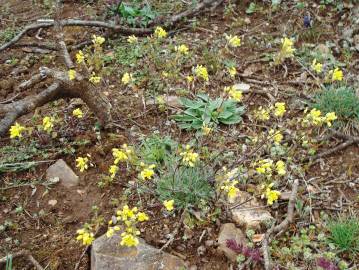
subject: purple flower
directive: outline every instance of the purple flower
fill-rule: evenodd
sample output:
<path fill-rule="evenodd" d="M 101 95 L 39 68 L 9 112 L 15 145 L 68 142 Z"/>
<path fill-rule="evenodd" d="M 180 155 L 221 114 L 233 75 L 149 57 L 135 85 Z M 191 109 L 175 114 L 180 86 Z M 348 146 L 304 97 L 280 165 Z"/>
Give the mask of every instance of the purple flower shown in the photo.
<path fill-rule="evenodd" d="M 339 270 L 339 269 L 334 263 L 327 259 L 323 257 L 319 258 L 318 258 L 317 262 L 317 266 L 318 266 L 326 270 Z"/>
<path fill-rule="evenodd" d="M 247 258 L 249 258 L 253 261 L 257 262 L 262 261 L 262 256 L 260 250 L 256 248 L 251 248 L 242 244 L 238 244 L 235 239 L 229 239 L 227 240 L 226 241 L 226 246 L 238 254 L 241 254 Z"/>

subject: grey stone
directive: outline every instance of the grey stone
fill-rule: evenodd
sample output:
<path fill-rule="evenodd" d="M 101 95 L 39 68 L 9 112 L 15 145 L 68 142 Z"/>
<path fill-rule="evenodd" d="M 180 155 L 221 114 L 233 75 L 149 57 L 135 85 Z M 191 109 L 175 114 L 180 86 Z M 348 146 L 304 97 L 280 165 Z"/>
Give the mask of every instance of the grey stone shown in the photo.
<path fill-rule="evenodd" d="M 244 245 L 246 242 L 245 237 L 242 231 L 238 228 L 236 228 L 235 224 L 231 223 L 226 223 L 221 226 L 218 238 L 218 243 L 219 245 L 218 250 L 222 252 L 229 259 L 234 262 L 236 261 L 237 255 L 234 251 L 227 247 L 227 243 L 226 245 L 227 240 L 235 240 L 240 246 L 240 244 Z"/>
<path fill-rule="evenodd" d="M 271 214 L 266 210 L 262 209 L 263 205 L 255 198 L 247 192 L 239 191 L 235 200 L 234 201 L 234 205 L 241 205 L 232 209 L 231 208 L 232 218 L 239 226 L 243 226 L 246 228 L 259 229 L 261 224 L 263 224 L 271 220 L 272 218 Z"/>
<path fill-rule="evenodd" d="M 73 171 L 66 163 L 63 159 L 59 159 L 52 165 L 47 169 L 46 174 L 46 179 L 48 180 L 52 179 L 57 178 L 60 180 L 60 184 L 61 184 L 66 187 L 72 187 L 78 185 L 79 181 L 79 178 Z"/>
<path fill-rule="evenodd" d="M 186 269 L 185 264 L 182 259 L 167 253 L 158 251 L 160 250 L 145 243 L 143 239 L 139 238 L 139 244 L 135 247 L 126 247 L 120 246 L 121 236 L 117 234 L 109 238 L 105 235 L 101 236 L 93 242 L 91 253 L 91 270 L 166 270 L 179 270 Z"/>

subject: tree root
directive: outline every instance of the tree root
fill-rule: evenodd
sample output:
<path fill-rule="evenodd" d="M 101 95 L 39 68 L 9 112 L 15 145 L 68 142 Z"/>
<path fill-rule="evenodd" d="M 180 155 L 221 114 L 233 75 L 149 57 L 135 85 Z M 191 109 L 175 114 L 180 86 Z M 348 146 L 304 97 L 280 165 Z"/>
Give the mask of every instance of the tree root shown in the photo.
<path fill-rule="evenodd" d="M 269 248 L 270 238 L 272 234 L 278 233 L 287 229 L 287 228 L 293 221 L 295 204 L 296 200 L 299 183 L 299 179 L 296 179 L 293 184 L 292 190 L 288 204 L 287 217 L 279 224 L 270 228 L 266 233 L 263 239 L 262 245 L 262 249 L 264 261 L 265 270 L 270 270 L 273 268 L 272 266 L 270 253 Z"/>
<path fill-rule="evenodd" d="M 44 105 L 49 102 L 62 98 L 81 98 L 91 110 L 91 111 L 95 113 L 99 120 L 100 126 L 106 126 L 111 120 L 111 105 L 109 101 L 99 89 L 79 76 L 73 81 L 68 80 L 67 74 L 63 72 L 54 70 L 44 67 L 40 68 L 40 73 L 53 78 L 54 82 L 46 89 L 40 93 L 34 96 L 29 96 L 21 100 L 8 104 L 0 105 L 0 115 L 5 113 L 5 117 L 0 122 L 0 136 L 5 135 L 9 128 L 19 117 L 32 111 L 36 108 Z"/>
<path fill-rule="evenodd" d="M 20 257 L 26 257 L 37 270 L 44 270 L 44 269 L 38 262 L 31 254 L 28 250 L 22 250 L 13 254 L 11 254 L 11 257 L 14 259 Z M 0 265 L 4 264 L 7 262 L 8 258 L 8 256 L 5 257 L 1 258 L 0 259 Z"/>
<path fill-rule="evenodd" d="M 147 35 L 153 33 L 155 27 L 147 28 L 132 28 L 118 25 L 113 22 L 107 22 L 91 20 L 63 19 L 65 20 L 58 20 L 58 23 L 63 27 L 70 26 L 96 27 L 109 29 L 116 33 L 128 35 L 134 34 L 140 36 Z M 188 18 L 200 13 L 206 8 L 211 6 L 212 4 L 216 4 L 218 0 L 203 0 L 194 7 L 178 14 L 167 17 L 163 17 L 158 20 L 158 25 L 163 25 L 167 28 L 171 28 L 179 22 L 185 18 Z M 22 38 L 27 33 L 32 30 L 37 30 L 43 28 L 47 28 L 55 26 L 56 20 L 49 19 L 51 20 L 38 20 L 38 22 L 27 26 L 21 31 L 11 40 L 0 47 L 0 52 L 8 48 L 14 44 Z"/>

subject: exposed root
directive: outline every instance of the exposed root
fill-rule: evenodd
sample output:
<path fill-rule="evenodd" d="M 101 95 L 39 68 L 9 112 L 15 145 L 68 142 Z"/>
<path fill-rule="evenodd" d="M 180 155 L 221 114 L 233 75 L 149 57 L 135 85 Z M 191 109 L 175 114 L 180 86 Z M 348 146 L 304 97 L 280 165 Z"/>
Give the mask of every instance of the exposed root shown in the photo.
<path fill-rule="evenodd" d="M 43 67 L 40 72 L 40 73 L 53 78 L 55 82 L 46 89 L 40 93 L 34 96 L 29 96 L 21 100 L 8 104 L 0 105 L 0 115 L 5 113 L 5 117 L 0 122 L 0 135 L 3 137 L 10 127 L 19 117 L 32 111 L 36 108 L 44 105 L 49 102 L 65 97 L 82 99 L 91 110 L 95 113 L 99 120 L 100 126 L 105 126 L 111 122 L 111 113 L 110 115 L 111 105 L 109 101 L 100 90 L 90 83 L 78 76 L 74 81 L 69 81 L 67 76 L 64 72 L 53 70 Z"/>
<path fill-rule="evenodd" d="M 21 31 L 11 40 L 0 47 L 0 52 L 8 48 L 14 44 L 18 41 L 31 30 L 37 30 L 43 28 L 47 28 L 55 26 L 55 21 L 62 27 L 69 26 L 97 27 L 112 30 L 113 32 L 128 35 L 134 34 L 139 36 L 151 34 L 154 30 L 154 27 L 149 28 L 132 28 L 118 25 L 113 22 L 107 22 L 91 20 L 64 19 L 64 20 L 38 20 L 38 22 L 27 26 Z M 164 17 L 159 20 L 159 23 L 163 24 L 166 28 L 170 28 L 174 26 L 179 22 L 185 18 L 188 18 L 200 13 L 206 8 L 217 2 L 217 0 L 204 0 L 199 3 L 193 8 L 172 16 Z"/>
<path fill-rule="evenodd" d="M 274 226 L 267 231 L 263 239 L 262 245 L 262 249 L 264 261 L 264 265 L 266 270 L 271 270 L 272 268 L 271 258 L 269 248 L 270 238 L 272 234 L 278 233 L 287 229 L 288 227 L 293 221 L 295 205 L 297 194 L 299 184 L 299 180 L 297 179 L 296 179 L 293 184 L 292 190 L 288 204 L 287 217 L 279 224 L 275 226 Z"/>

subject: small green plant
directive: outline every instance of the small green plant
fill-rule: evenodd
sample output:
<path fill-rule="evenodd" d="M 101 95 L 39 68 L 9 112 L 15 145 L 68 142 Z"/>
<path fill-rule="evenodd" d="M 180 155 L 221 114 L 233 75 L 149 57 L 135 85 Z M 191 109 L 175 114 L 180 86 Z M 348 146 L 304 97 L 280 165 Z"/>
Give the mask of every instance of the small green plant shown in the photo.
<path fill-rule="evenodd" d="M 330 231 L 329 241 L 335 245 L 340 251 L 344 252 L 348 252 L 352 254 L 359 254 L 359 218 L 342 218 L 337 221 L 333 221 L 328 225 L 329 233 Z"/>
<path fill-rule="evenodd" d="M 199 206 L 204 201 L 209 201 L 214 194 L 213 187 L 209 184 L 210 174 L 211 176 L 209 168 L 201 166 L 190 167 L 180 166 L 179 167 L 171 168 L 161 177 L 157 183 L 157 193 L 161 201 L 168 200 L 174 200 L 177 208 L 188 208 L 192 206 Z"/>
<path fill-rule="evenodd" d="M 0 42 L 2 43 L 10 41 L 16 34 L 16 31 L 11 27 L 9 27 L 4 30 L 0 32 Z"/>
<path fill-rule="evenodd" d="M 120 17 L 124 20 L 124 22 L 132 26 L 140 25 L 143 27 L 147 27 L 149 23 L 153 21 L 157 16 L 158 15 L 156 11 L 152 9 L 152 7 L 148 4 L 142 6 L 136 3 L 131 5 L 122 2 L 120 5 L 113 5 L 110 9 L 110 13 L 114 15 L 119 13 Z"/>
<path fill-rule="evenodd" d="M 177 143 L 169 137 L 161 137 L 155 134 L 144 140 L 141 146 L 140 150 L 143 158 L 146 164 L 154 164 L 161 165 L 170 159 L 174 150 L 177 148 Z"/>
<path fill-rule="evenodd" d="M 352 120 L 359 120 L 359 99 L 354 90 L 354 89 L 344 86 L 338 87 L 340 88 L 331 87 L 323 91 L 316 96 L 316 101 L 313 106 L 318 109 L 324 113 L 331 112 L 335 112 L 339 120 L 345 121 Z"/>
<path fill-rule="evenodd" d="M 179 122 L 179 127 L 183 129 L 190 130 L 194 129 L 199 130 L 205 126 L 209 126 L 219 124 L 224 124 L 228 125 L 240 123 L 242 119 L 241 115 L 244 113 L 244 106 L 237 106 L 237 102 L 233 100 L 225 100 L 222 98 L 218 98 L 214 100 L 205 94 L 198 94 L 196 100 L 191 100 L 186 98 L 182 98 L 181 101 L 182 105 L 186 108 L 182 113 L 173 116 L 173 119 Z"/>

